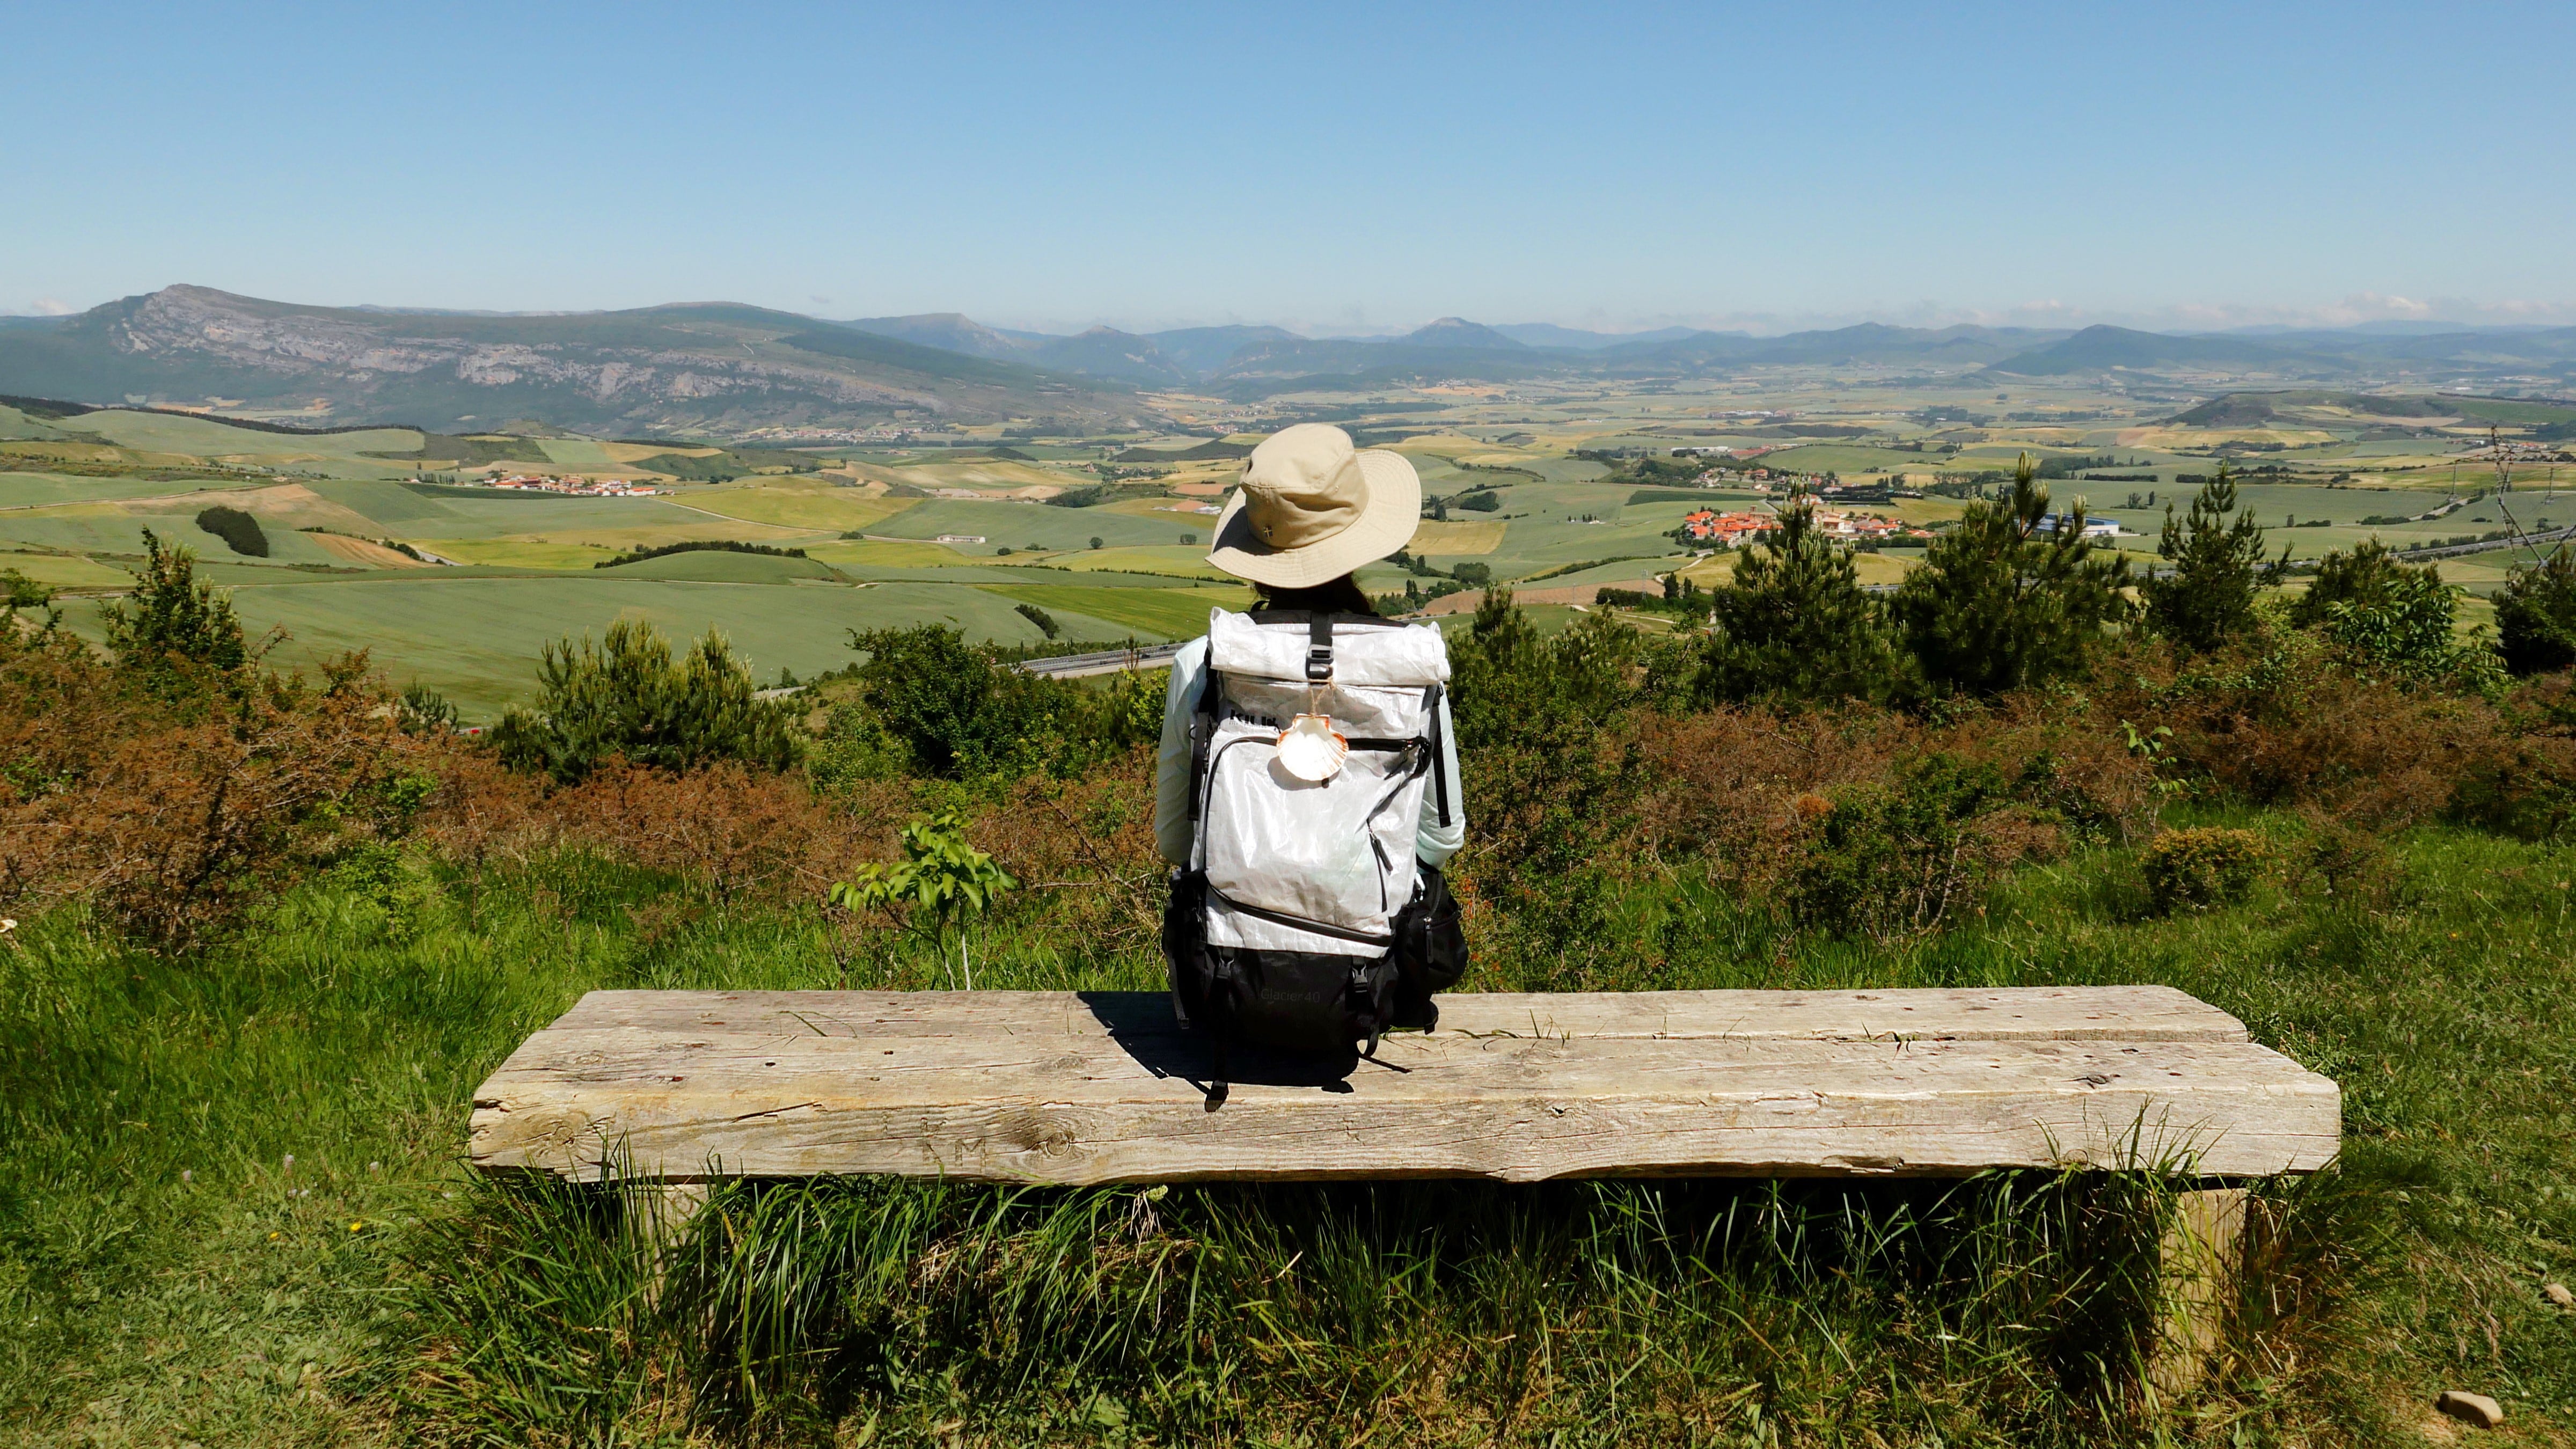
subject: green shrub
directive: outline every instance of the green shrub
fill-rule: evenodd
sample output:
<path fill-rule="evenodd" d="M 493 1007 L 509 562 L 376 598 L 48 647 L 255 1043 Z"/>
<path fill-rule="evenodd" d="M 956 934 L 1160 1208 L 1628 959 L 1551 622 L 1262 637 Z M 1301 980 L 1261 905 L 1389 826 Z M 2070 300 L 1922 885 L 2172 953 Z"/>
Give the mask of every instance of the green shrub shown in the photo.
<path fill-rule="evenodd" d="M 2145 851 L 2144 872 L 2151 901 L 2160 913 L 2206 910 L 2237 904 L 2246 898 L 2268 853 L 2262 837 L 2248 830 L 2219 827 L 2200 827 L 2170 831 L 2156 838 Z"/>
<path fill-rule="evenodd" d="M 2528 567 L 2515 566 L 2506 585 L 2495 597 L 2499 650 L 2505 669 L 2517 676 L 2559 671 L 2576 664 L 2576 559 L 2564 543 L 2544 561 Z"/>
<path fill-rule="evenodd" d="M 217 504 L 203 510 L 194 518 L 197 527 L 222 539 L 235 554 L 264 558 L 270 554 L 269 543 L 256 518 L 243 510 Z"/>
<path fill-rule="evenodd" d="M 859 671 L 865 703 L 889 733 L 906 745 L 917 768 L 925 773 L 958 779 L 1025 768 L 1070 711 L 1069 685 L 997 666 L 988 650 L 967 644 L 961 631 L 936 624 L 911 628 L 850 632 L 850 646 L 871 656 Z"/>
<path fill-rule="evenodd" d="M 2443 583 L 2437 570 L 2428 566 L 2420 569 L 2402 569 L 2389 577 L 2375 600 L 2339 601 L 2328 605 L 2323 632 L 2340 647 L 2368 664 L 2385 665 L 2415 680 L 2489 693 L 2503 685 L 2501 656 L 2482 643 L 2464 646 L 2454 640 L 2454 622 L 2461 588 Z"/>
<path fill-rule="evenodd" d="M 669 642 L 652 626 L 621 619 L 610 625 L 603 642 L 561 640 L 544 648 L 537 711 L 511 708 L 493 731 L 502 760 L 513 769 L 548 774 L 561 783 L 576 783 L 612 756 L 652 769 L 683 770 L 725 759 L 767 769 L 784 769 L 798 758 L 799 744 L 788 710 L 756 697 L 757 683 L 718 630 L 711 630 L 683 659 L 675 660 Z"/>
<path fill-rule="evenodd" d="M 2431 571 L 2413 568 L 2399 561 L 2386 546 L 2373 538 L 2348 551 L 2332 550 L 2318 561 L 2316 574 L 2305 592 L 2291 602 L 2288 619 L 2298 627 L 2315 627 L 2328 623 L 2335 605 L 2375 608 L 2385 604 L 2392 584 L 2411 574 Z"/>
<path fill-rule="evenodd" d="M 49 587 L 28 577 L 15 568 L 0 569 L 0 608 L 43 607 L 51 602 L 55 592 Z"/>
<path fill-rule="evenodd" d="M 689 540 L 653 547 L 639 547 L 621 555 L 594 563 L 594 569 L 612 568 L 680 553 L 703 551 L 718 551 L 803 559 L 808 556 L 803 548 L 770 546 L 734 540 Z"/>
<path fill-rule="evenodd" d="M 1505 953 L 1517 961 L 1486 989 L 1578 989 L 1586 962 L 1608 950 L 1607 915 L 1619 839 L 1630 821 L 1640 768 L 1633 747 L 1616 751 L 1602 726 L 1637 696 L 1630 676 L 1642 636 L 1605 613 L 1592 613 L 1562 633 L 1542 639 L 1505 586 L 1487 591 L 1467 631 L 1450 642 L 1454 720 L 1471 820 L 1471 875 L 1478 898 L 1499 909 Z"/>
<path fill-rule="evenodd" d="M 414 682 L 396 700 L 394 717 L 398 728 L 411 735 L 442 735 L 452 732 L 459 724 L 460 712 L 457 706 L 440 692 L 422 683 Z"/>
<path fill-rule="evenodd" d="M 252 657 L 227 593 L 194 578 L 194 553 L 184 548 L 166 548 L 151 530 L 144 529 L 146 560 L 126 598 L 103 605 L 101 612 L 108 648 L 121 667 L 165 672 L 177 664 L 230 672 L 242 668 Z"/>
<path fill-rule="evenodd" d="M 1060 625 L 1044 610 L 1033 604 L 1021 603 L 1015 607 L 1015 611 L 1039 629 L 1048 640 L 1055 640 L 1061 635 Z"/>
<path fill-rule="evenodd" d="M 1938 930 L 1954 911 L 1981 891 L 1997 862 L 1990 842 L 1978 827 L 1981 819 L 2008 802 L 2008 783 L 1994 766 L 1936 753 L 1902 773 L 1893 783 L 1845 791 L 1821 815 L 1818 828 L 1790 875 L 1786 900 L 1793 918 L 1804 926 L 1836 935 L 1864 935 L 1883 939 Z"/>
<path fill-rule="evenodd" d="M 821 733 L 809 744 L 806 754 L 806 771 L 816 790 L 827 795 L 843 795 L 862 782 L 903 779 L 912 764 L 912 751 L 869 709 L 859 702 L 843 701 L 829 706 Z"/>

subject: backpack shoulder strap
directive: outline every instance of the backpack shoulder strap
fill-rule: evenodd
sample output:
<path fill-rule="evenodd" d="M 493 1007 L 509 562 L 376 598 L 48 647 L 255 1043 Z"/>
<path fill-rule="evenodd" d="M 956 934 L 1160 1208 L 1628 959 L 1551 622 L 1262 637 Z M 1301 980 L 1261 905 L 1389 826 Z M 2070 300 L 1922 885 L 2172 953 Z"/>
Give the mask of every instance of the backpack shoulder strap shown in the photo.
<path fill-rule="evenodd" d="M 1453 823 L 1447 781 L 1446 740 L 1447 731 L 1442 727 L 1442 713 L 1445 707 L 1445 691 L 1442 685 L 1434 684 L 1426 687 L 1424 735 L 1426 739 L 1432 788 L 1436 802 L 1438 823 L 1444 828 Z"/>
<path fill-rule="evenodd" d="M 1213 650 L 1203 662 L 1203 679 L 1194 704 L 1189 728 L 1192 750 L 1190 780 L 1189 819 L 1195 824 L 1201 817 L 1204 806 L 1209 747 L 1216 725 L 1222 682 L 1220 672 L 1214 667 Z"/>

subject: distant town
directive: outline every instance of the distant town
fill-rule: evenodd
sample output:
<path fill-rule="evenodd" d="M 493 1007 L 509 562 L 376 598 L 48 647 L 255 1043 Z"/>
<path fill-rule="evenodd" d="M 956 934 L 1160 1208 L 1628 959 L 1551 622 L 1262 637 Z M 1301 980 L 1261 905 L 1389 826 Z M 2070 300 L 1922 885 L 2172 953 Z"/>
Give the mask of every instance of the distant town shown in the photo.
<path fill-rule="evenodd" d="M 613 497 L 647 497 L 659 495 L 663 490 L 653 485 L 612 478 L 602 479 L 521 474 L 481 480 L 463 485 L 510 490 L 543 492 L 574 496 Z"/>

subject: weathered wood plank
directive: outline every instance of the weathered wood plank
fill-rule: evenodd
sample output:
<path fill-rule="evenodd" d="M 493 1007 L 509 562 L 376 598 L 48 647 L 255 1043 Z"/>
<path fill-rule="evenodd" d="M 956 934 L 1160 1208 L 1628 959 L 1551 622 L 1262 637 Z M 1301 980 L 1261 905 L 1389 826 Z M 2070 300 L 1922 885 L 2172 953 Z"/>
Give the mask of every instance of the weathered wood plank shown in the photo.
<path fill-rule="evenodd" d="M 1999 1165 L 2169 1165 L 2187 1153 L 2204 1176 L 2314 1170 L 2334 1153 L 2340 1107 L 2334 1084 L 2259 1046 L 2239 1041 L 1825 1039 L 1744 1034 L 1704 1037 L 1403 1035 L 1386 1040 L 1375 1063 L 1235 1060 L 1224 1105 L 1210 1108 L 1204 1043 L 1166 1033 L 1114 1034 L 1087 1010 L 1048 1012 L 1034 1000 L 1024 1030 L 925 1031 L 946 1004 L 865 1035 L 822 1035 L 801 1019 L 793 1034 L 730 1020 L 714 1030 L 558 1026 L 534 1037 L 477 1093 L 472 1148 L 476 1165 L 598 1177 L 614 1153 L 637 1175 L 888 1173 L 1056 1183 L 1449 1176 L 1521 1181 L 1597 1175 L 1953 1175 Z"/>
<path fill-rule="evenodd" d="M 1441 996 L 1439 1034 L 1621 1038 L 2018 1039 L 2161 1041 L 2245 1041 L 2247 1030 L 2233 1017 L 2168 986 L 2118 986 L 1830 991 L 1715 990 L 1620 993 L 1461 993 Z M 1167 997 L 1153 992 L 747 992 L 594 991 L 553 1024 L 555 1029 L 646 1028 L 700 1032 L 769 1032 L 839 1036 L 1011 1032 L 1177 1034 Z"/>

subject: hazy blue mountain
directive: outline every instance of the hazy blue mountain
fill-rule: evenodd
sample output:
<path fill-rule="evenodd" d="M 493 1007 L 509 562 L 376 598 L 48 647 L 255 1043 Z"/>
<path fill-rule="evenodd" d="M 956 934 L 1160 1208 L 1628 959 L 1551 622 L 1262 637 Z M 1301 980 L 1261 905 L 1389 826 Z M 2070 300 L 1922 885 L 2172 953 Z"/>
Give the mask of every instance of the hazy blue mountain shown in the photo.
<path fill-rule="evenodd" d="M 1608 333 L 1575 329 L 1547 323 L 1496 324 L 1491 330 L 1528 346 L 1593 351 L 1623 345 L 1671 342 L 1703 335 L 1722 335 L 1686 327 L 1670 327 L 1638 332 Z"/>
<path fill-rule="evenodd" d="M 1386 344 L 1421 348 L 1491 350 L 1528 350 L 1528 345 L 1507 336 L 1492 328 L 1456 317 L 1444 317 Z"/>
<path fill-rule="evenodd" d="M 2050 345 L 2014 354 L 1991 365 L 1993 371 L 2028 376 L 2046 376 L 2115 368 L 2136 369 L 2192 365 L 2215 366 L 2273 365 L 2304 370 L 2318 365 L 2318 360 L 2300 350 L 2264 342 L 2215 335 L 2175 336 L 2096 324 Z"/>
<path fill-rule="evenodd" d="M 1991 328 L 1962 324 L 1932 330 L 1865 323 L 1848 327 L 1760 337 L 1739 333 L 1700 332 L 1671 342 L 1622 344 L 1599 352 L 1602 364 L 1622 373 L 1649 372 L 1656 369 L 1767 365 L 1919 365 L 1963 369 L 1989 363 L 2066 334 L 2014 328 Z"/>
<path fill-rule="evenodd" d="M 1297 335 L 1279 327 L 1263 325 L 1223 325 L 1167 330 L 1146 335 L 1165 357 L 1200 376 L 1221 368 L 1245 347 L 1265 343 L 1298 341 Z"/>
<path fill-rule="evenodd" d="M 1043 339 L 1038 334 L 1007 335 L 956 312 L 852 320 L 838 325 L 931 348 L 991 359 L 1020 360 Z"/>
<path fill-rule="evenodd" d="M 1152 386 L 1172 386 L 1195 380 L 1197 372 L 1166 357 L 1152 339 L 1101 326 L 1072 337 L 1050 338 L 1030 345 L 1029 358 L 1049 368 Z"/>

